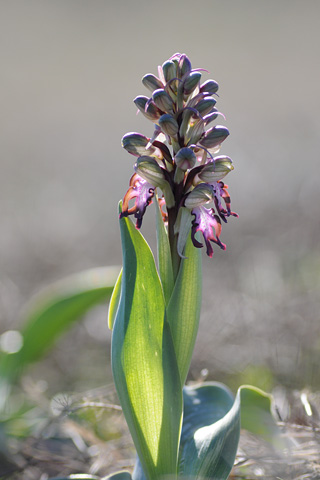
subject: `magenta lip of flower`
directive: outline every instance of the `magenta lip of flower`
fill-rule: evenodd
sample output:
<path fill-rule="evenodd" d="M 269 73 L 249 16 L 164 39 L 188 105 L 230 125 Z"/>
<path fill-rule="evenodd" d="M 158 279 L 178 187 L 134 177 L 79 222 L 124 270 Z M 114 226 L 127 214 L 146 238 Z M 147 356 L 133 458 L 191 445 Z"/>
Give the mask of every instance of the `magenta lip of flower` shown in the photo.
<path fill-rule="evenodd" d="M 136 219 L 136 228 L 140 229 L 142 222 L 143 216 L 148 205 L 151 203 L 154 196 L 154 188 L 152 185 L 135 173 L 130 180 L 130 187 L 127 192 L 123 200 L 122 213 L 120 214 L 120 218 L 126 217 L 133 214 Z M 135 202 L 133 207 L 129 208 L 129 201 L 135 198 Z"/>
<path fill-rule="evenodd" d="M 151 139 L 136 132 L 127 133 L 122 140 L 122 146 L 137 159 L 136 172 L 131 178 L 129 188 L 123 200 L 121 218 L 133 215 L 136 220 L 136 228 L 140 228 L 146 209 L 152 202 L 156 188 L 160 188 L 164 196 L 159 200 L 163 220 L 168 223 L 168 235 L 179 235 L 179 229 L 175 225 L 180 207 L 188 208 L 194 218 L 187 225 L 191 230 L 191 235 L 194 246 L 199 248 L 204 246 L 196 237 L 197 232 L 201 232 L 206 246 L 206 250 L 209 257 L 213 255 L 212 242 L 225 251 L 226 247 L 220 240 L 221 228 L 221 220 L 226 223 L 229 216 L 239 216 L 231 210 L 231 202 L 227 185 L 220 180 L 233 169 L 232 160 L 228 156 L 213 157 L 220 149 L 221 145 L 228 136 L 230 131 L 225 127 L 218 124 L 206 130 L 208 124 L 214 121 L 221 114 L 216 107 L 216 99 L 219 86 L 216 81 L 210 79 L 200 84 L 203 68 L 192 69 L 191 62 L 185 54 L 176 53 L 158 68 L 158 77 L 150 73 L 145 75 L 142 80 L 143 85 L 151 92 L 151 97 L 139 96 L 135 98 L 134 103 L 147 119 L 151 120 L 156 127 Z M 179 242 L 184 245 L 184 235 Z M 212 205 L 208 208 L 210 201 Z"/>
<path fill-rule="evenodd" d="M 192 214 L 194 215 L 194 219 L 192 223 L 192 227 L 191 234 L 193 243 L 195 247 L 200 248 L 204 246 L 200 242 L 196 240 L 195 236 L 196 232 L 200 231 L 203 235 L 206 246 L 206 251 L 207 255 L 211 258 L 213 254 L 213 250 L 212 246 L 210 242 L 216 243 L 221 249 L 226 250 L 226 245 L 221 242 L 219 238 L 221 231 L 221 222 L 218 216 L 214 214 L 214 209 L 208 209 L 203 206 L 196 208 L 192 210 Z"/>

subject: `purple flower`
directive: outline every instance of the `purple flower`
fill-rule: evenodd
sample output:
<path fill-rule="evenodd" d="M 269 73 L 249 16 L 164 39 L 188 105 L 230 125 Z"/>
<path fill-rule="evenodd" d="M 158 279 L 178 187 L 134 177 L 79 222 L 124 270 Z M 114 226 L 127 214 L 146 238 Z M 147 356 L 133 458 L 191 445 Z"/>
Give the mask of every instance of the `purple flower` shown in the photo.
<path fill-rule="evenodd" d="M 213 242 L 220 246 L 224 250 L 226 250 L 226 245 L 221 242 L 219 238 L 221 231 L 221 222 L 219 217 L 215 214 L 214 209 L 208 209 L 202 206 L 193 209 L 191 213 L 194 215 L 194 219 L 192 222 L 192 227 L 191 232 L 193 244 L 198 248 L 200 248 L 203 246 L 195 237 L 196 232 L 200 231 L 202 233 L 207 248 L 206 251 L 208 256 L 212 257 L 213 253 L 213 249 L 210 242 Z"/>
<path fill-rule="evenodd" d="M 152 199 L 154 195 L 155 188 L 149 183 L 145 180 L 141 178 L 138 174 L 134 174 L 130 180 L 130 187 L 127 192 L 124 198 L 122 208 L 122 213 L 120 214 L 120 218 L 125 217 L 129 215 L 133 215 L 137 219 L 136 224 L 136 228 L 140 228 L 142 223 L 142 219 L 146 209 L 149 204 L 152 203 Z M 135 199 L 134 206 L 129 208 L 129 203 L 131 199 Z"/>

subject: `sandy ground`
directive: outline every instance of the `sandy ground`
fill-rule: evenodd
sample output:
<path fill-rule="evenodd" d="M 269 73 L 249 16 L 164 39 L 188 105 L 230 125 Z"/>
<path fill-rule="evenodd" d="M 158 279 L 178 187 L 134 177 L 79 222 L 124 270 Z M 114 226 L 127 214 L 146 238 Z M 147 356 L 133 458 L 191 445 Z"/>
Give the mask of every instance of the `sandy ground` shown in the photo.
<path fill-rule="evenodd" d="M 118 200 L 125 194 L 134 159 L 120 148 L 121 136 L 131 130 L 151 135 L 151 124 L 137 114 L 132 99 L 139 94 L 147 94 L 139 79 L 177 51 L 188 53 L 194 67 L 205 67 L 220 85 L 219 109 L 226 115 L 226 124 L 232 133 L 221 151 L 233 158 L 235 169 L 228 180 L 234 209 L 240 216 L 223 227 L 222 240 L 229 246 L 226 252 L 216 250 L 213 260 L 204 258 L 204 296 L 202 320 L 191 373 L 196 378 L 202 368 L 207 368 L 212 378 L 224 373 L 238 376 L 253 367 L 261 384 L 270 368 L 283 383 L 298 387 L 320 385 L 318 369 L 320 353 L 319 152 L 320 102 L 319 87 L 320 3 L 314 0 L 294 1 L 214 0 L 153 2 L 58 0 L 11 1 L 0 3 L 1 112 L 0 117 L 0 250 L 0 332 L 19 327 L 19 313 L 26 300 L 43 286 L 70 273 L 93 266 L 121 264 L 121 255 L 116 211 Z M 99 308 L 75 334 L 86 344 L 98 345 L 102 352 L 111 340 L 105 326 L 105 309 Z M 147 237 L 154 241 L 151 210 L 143 226 Z M 67 339 L 58 348 L 68 350 L 73 351 Z M 93 367 L 81 372 L 92 380 Z M 103 372 L 97 375 L 97 384 L 103 380 Z M 60 374 L 51 372 L 49 382 Z"/>

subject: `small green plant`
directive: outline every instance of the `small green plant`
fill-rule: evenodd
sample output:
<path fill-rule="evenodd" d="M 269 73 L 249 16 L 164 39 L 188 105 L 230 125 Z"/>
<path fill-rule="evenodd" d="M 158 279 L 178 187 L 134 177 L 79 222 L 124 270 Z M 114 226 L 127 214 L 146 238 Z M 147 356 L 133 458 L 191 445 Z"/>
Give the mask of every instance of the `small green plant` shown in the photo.
<path fill-rule="evenodd" d="M 202 286 L 201 259 L 201 234 L 209 257 L 213 255 L 212 242 L 225 250 L 225 245 L 220 241 L 221 223 L 238 214 L 231 211 L 228 187 L 222 180 L 233 168 L 231 159 L 225 155 L 215 156 L 229 133 L 226 127 L 217 125 L 207 128 L 221 114 L 215 106 L 218 84 L 212 80 L 201 83 L 201 69 L 192 69 L 190 61 L 185 54 L 175 54 L 159 68 L 159 77 L 147 73 L 141 81 L 151 92 L 151 97 L 139 96 L 133 101 L 143 115 L 154 124 L 153 135 L 149 137 L 136 133 L 127 133 L 122 140 L 123 147 L 136 158 L 129 189 L 120 205 L 120 225 L 123 255 L 123 269 L 115 286 L 109 309 L 109 325 L 112 330 L 112 370 L 120 402 L 138 454 L 138 459 L 132 476 L 133 480 L 153 480 L 182 478 L 224 480 L 229 476 L 237 451 L 242 415 L 242 426 L 271 440 L 274 433 L 274 425 L 270 412 L 270 397 L 254 387 L 241 387 L 235 397 L 224 384 L 210 383 L 197 386 L 185 386 L 199 324 Z M 156 208 L 157 247 L 158 265 L 140 229 L 146 209 L 152 202 Z M 135 216 L 136 226 L 129 220 L 130 215 Z"/>

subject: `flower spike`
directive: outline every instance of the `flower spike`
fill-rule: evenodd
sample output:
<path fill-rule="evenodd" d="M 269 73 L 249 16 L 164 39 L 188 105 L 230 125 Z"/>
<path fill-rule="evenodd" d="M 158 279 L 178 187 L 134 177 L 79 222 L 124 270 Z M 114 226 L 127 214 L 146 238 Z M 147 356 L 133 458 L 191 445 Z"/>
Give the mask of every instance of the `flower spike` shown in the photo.
<path fill-rule="evenodd" d="M 216 108 L 218 84 L 214 79 L 201 82 L 202 75 L 206 70 L 199 68 L 193 69 L 190 61 L 186 54 L 176 53 L 158 68 L 158 77 L 149 72 L 142 79 L 143 85 L 151 92 L 151 96 L 139 96 L 135 98 L 134 103 L 147 119 L 154 123 L 153 134 L 148 137 L 138 133 L 132 132 L 123 136 L 122 145 L 133 156 L 138 157 L 134 167 L 136 173 L 131 177 L 129 189 L 124 197 L 121 216 L 133 215 L 136 219 L 136 227 L 140 229 L 147 206 L 152 203 L 156 189 L 162 191 L 158 195 L 162 216 L 167 228 L 172 258 L 176 255 L 180 258 L 184 258 L 183 250 L 190 230 L 194 246 L 198 248 L 203 246 L 196 237 L 197 232 L 202 232 L 208 256 L 213 254 L 212 243 L 216 243 L 225 251 L 225 245 L 220 241 L 221 227 L 221 220 L 226 223 L 228 217 L 238 215 L 231 211 L 231 203 L 227 185 L 221 180 L 234 169 L 231 158 L 225 155 L 214 157 L 229 134 L 229 129 L 218 124 L 208 129 L 208 124 L 214 121 L 221 113 Z M 133 205 L 129 206 L 130 201 L 134 201 Z"/>

